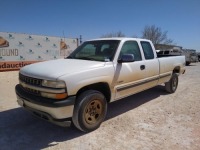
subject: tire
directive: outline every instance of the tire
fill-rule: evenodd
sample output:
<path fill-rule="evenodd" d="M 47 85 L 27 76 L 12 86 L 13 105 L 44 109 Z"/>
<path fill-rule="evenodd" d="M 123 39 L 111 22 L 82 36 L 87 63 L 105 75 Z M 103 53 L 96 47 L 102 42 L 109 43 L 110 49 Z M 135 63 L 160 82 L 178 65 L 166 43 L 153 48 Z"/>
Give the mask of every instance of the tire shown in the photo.
<path fill-rule="evenodd" d="M 107 102 L 103 94 L 97 91 L 93 90 L 89 90 L 80 94 L 77 99 L 74 107 L 74 111 L 73 115 L 72 120 L 75 126 L 75 127 L 84 132 L 89 132 L 94 130 L 98 128 L 104 120 L 106 116 L 107 110 Z"/>
<path fill-rule="evenodd" d="M 190 64 L 190 62 L 186 62 L 186 66 L 189 66 Z"/>
<path fill-rule="evenodd" d="M 178 86 L 178 76 L 175 72 L 173 75 L 172 73 L 172 76 L 169 82 L 165 83 L 165 87 L 166 91 L 170 93 L 174 93 L 176 90 Z"/>

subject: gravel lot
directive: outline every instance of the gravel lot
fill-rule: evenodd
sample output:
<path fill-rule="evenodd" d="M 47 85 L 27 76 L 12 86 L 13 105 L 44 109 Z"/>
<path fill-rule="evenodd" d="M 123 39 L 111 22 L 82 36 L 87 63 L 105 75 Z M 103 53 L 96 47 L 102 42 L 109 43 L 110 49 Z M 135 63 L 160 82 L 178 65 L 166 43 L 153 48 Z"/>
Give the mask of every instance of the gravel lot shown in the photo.
<path fill-rule="evenodd" d="M 83 150 L 104 149 L 112 149 L 121 150 L 125 149 L 132 150 L 191 150 L 200 150 L 200 62 L 186 67 L 186 73 L 179 77 L 179 85 L 177 91 L 173 94 L 167 94 L 162 85 L 118 101 L 113 103 L 109 104 L 107 117 L 99 129 L 90 133 L 82 133 L 73 127 L 65 128 L 57 126 L 37 118 L 33 116 L 18 106 L 16 99 L 14 88 L 18 81 L 18 72 L 0 72 L 0 149 L 4 150 L 43 149 L 53 150 L 64 149 L 79 149 Z"/>

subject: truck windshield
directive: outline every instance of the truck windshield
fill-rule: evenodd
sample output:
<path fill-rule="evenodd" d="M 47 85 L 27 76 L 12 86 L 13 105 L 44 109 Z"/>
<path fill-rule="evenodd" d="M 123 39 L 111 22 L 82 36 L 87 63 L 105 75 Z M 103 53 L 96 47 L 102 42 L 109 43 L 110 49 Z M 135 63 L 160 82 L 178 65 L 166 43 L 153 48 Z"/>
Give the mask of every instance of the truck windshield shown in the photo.
<path fill-rule="evenodd" d="M 114 57 L 115 53 L 120 41 L 118 40 L 99 40 L 95 41 L 89 41 L 85 42 L 72 52 L 67 58 L 68 59 L 79 59 L 95 61 L 104 61 L 104 62 L 108 61 L 112 61 Z"/>

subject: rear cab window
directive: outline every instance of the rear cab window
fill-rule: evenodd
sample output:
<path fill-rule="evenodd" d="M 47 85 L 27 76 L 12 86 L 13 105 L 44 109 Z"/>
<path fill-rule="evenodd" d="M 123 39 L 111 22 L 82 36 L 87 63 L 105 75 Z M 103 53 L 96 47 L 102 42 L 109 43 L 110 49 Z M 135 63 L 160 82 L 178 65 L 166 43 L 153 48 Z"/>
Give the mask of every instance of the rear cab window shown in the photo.
<path fill-rule="evenodd" d="M 146 41 L 142 41 L 139 43 L 141 43 L 145 58 L 145 59 L 149 60 L 147 59 L 154 59 L 154 53 L 152 47 L 150 43 Z"/>

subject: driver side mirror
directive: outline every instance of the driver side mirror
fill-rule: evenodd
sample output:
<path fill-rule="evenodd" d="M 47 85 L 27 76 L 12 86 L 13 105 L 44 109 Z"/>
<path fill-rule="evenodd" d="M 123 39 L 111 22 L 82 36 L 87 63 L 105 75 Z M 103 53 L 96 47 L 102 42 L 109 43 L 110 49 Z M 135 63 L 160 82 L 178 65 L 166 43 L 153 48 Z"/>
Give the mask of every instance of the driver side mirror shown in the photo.
<path fill-rule="evenodd" d="M 134 54 L 123 54 L 119 60 L 118 59 L 118 63 L 130 62 L 134 62 L 135 61 L 134 56 Z"/>

